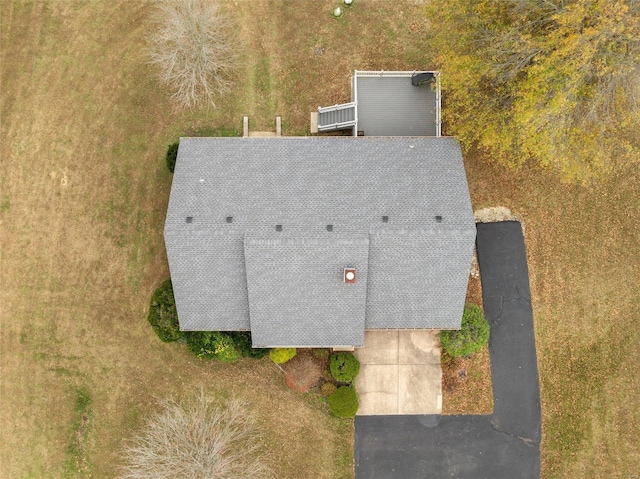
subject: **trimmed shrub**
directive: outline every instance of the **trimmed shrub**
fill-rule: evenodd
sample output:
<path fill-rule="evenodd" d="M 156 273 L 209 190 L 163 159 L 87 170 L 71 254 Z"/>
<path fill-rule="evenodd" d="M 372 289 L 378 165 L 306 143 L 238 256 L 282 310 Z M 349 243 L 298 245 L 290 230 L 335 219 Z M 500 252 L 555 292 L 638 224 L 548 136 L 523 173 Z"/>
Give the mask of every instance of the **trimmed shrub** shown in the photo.
<path fill-rule="evenodd" d="M 472 305 L 466 305 L 464 310 L 461 328 L 460 330 L 448 330 L 440 332 L 440 339 L 442 348 L 452 357 L 469 356 L 481 350 L 487 343 L 489 339 L 490 327 L 485 318 L 482 311 L 478 306 Z"/>
<path fill-rule="evenodd" d="M 179 141 L 169 145 L 166 155 L 166 165 L 169 171 L 172 173 L 174 172 L 177 156 L 179 145 Z"/>
<path fill-rule="evenodd" d="M 270 358 L 274 363 L 279 364 L 283 364 L 291 359 L 296 356 L 297 352 L 296 348 L 273 348 L 269 353 Z"/>
<path fill-rule="evenodd" d="M 234 341 L 237 348 L 242 356 L 254 359 L 259 359 L 267 355 L 269 352 L 268 348 L 252 348 L 251 332 L 247 331 L 236 331 L 227 333 Z"/>
<path fill-rule="evenodd" d="M 320 389 L 320 395 L 323 397 L 328 397 L 332 394 L 337 390 L 337 388 L 335 384 L 331 382 L 326 382 L 324 383 L 323 383 Z"/>
<path fill-rule="evenodd" d="M 360 364 L 356 357 L 351 352 L 338 352 L 331 356 L 330 361 L 330 370 L 332 375 L 338 382 L 349 383 L 358 375 L 360 368 Z"/>
<path fill-rule="evenodd" d="M 358 399 L 357 394 L 354 388 L 350 386 L 341 386 L 327 398 L 330 410 L 335 416 L 343 418 L 350 418 L 354 417 L 358 409 Z"/>
<path fill-rule="evenodd" d="M 149 313 L 148 320 L 157 336 L 164 342 L 171 342 L 180 339 L 183 335 L 179 328 L 178 318 L 172 286 L 171 280 L 169 279 L 162 283 L 152 296 Z"/>
<path fill-rule="evenodd" d="M 233 338 L 224 332 L 214 331 L 194 331 L 185 333 L 186 341 L 188 349 L 202 359 L 215 359 L 222 362 L 233 362 L 239 357 Z"/>
<path fill-rule="evenodd" d="M 326 359 L 328 358 L 330 353 L 328 349 L 324 348 L 316 348 L 312 350 L 312 352 L 313 356 L 318 359 Z"/>

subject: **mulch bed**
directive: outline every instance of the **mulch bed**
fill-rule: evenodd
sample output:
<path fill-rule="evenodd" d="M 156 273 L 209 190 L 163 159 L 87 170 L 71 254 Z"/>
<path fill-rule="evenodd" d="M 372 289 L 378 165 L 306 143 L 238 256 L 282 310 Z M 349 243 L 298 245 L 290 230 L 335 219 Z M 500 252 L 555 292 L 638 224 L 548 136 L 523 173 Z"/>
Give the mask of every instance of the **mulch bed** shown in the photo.
<path fill-rule="evenodd" d="M 323 383 L 327 382 L 325 371 L 329 369 L 329 362 L 328 358 L 320 358 L 315 356 L 310 349 L 298 349 L 297 354 L 294 358 L 282 365 L 285 375 L 285 379 L 287 386 L 296 391 L 301 392 L 308 392 L 312 390 L 318 393 Z"/>
<path fill-rule="evenodd" d="M 493 408 L 493 399 L 491 381 L 490 359 L 487 346 L 482 350 L 471 357 L 451 358 L 443 351 L 441 360 L 442 372 L 443 414 L 484 414 L 491 413 Z M 471 275 L 469 280 L 466 298 L 466 302 L 482 307 L 482 289 L 479 275 Z"/>

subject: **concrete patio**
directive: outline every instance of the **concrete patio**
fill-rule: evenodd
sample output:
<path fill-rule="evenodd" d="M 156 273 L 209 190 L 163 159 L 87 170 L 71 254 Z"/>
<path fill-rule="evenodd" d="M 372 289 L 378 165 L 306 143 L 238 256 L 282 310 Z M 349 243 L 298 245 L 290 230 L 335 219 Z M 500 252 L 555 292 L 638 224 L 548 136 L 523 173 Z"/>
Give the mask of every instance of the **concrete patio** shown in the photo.
<path fill-rule="evenodd" d="M 365 347 L 357 349 L 355 353 L 361 363 L 361 370 L 355 382 L 360 404 L 357 414 L 362 416 L 373 415 L 397 415 L 440 414 L 442 406 L 440 347 L 438 333 L 431 330 L 365 330 Z"/>

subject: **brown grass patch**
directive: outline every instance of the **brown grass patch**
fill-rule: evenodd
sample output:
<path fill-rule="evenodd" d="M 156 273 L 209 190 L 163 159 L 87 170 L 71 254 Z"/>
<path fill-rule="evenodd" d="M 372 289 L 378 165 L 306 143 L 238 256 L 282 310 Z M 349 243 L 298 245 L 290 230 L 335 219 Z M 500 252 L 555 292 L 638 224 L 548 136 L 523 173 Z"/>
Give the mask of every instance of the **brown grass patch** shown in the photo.
<path fill-rule="evenodd" d="M 154 409 L 154 397 L 191 395 L 203 385 L 214 394 L 237 394 L 248 399 L 272 434 L 266 444 L 274 451 L 278 477 L 353 477 L 352 422 L 331 419 L 322 400 L 286 389 L 281 373 L 271 362 L 242 360 L 231 366 L 197 360 L 180 345 L 163 345 L 154 336 L 145 319 L 151 293 L 168 275 L 162 232 L 171 178 L 163 164 L 166 147 L 185 131 L 226 126 L 241 131 L 242 115 L 249 115 L 254 129 L 273 129 L 274 115 L 282 115 L 284 134 L 307 133 L 310 112 L 320 106 L 350 99 L 349 78 L 354 69 L 432 69 L 424 32 L 421 3 L 358 2 L 339 20 L 330 19 L 330 0 L 306 3 L 261 1 L 225 3 L 239 23 L 243 65 L 233 92 L 219 102 L 219 108 L 172 114 L 166 92 L 156 82 L 143 50 L 148 32 L 148 1 L 6 1 L 0 17 L 0 222 L 0 357 L 0 462 L 6 477 L 63 477 L 69 443 L 75 438 L 74 390 L 87 386 L 94 400 L 85 449 L 90 472 L 75 472 L 76 477 L 113 477 L 123 439 L 131 436 L 143 417 Z M 528 166 L 516 172 L 496 167 L 477 153 L 464 155 L 475 209 L 501 204 L 520 215 L 525 223 L 541 383 L 543 422 L 543 477 L 625 477 L 640 470 L 637 432 L 640 428 L 640 410 L 632 401 L 640 396 L 639 299 L 640 213 L 638 169 L 622 170 L 606 181 L 588 187 L 564 185 L 549 173 Z"/>
<path fill-rule="evenodd" d="M 493 401 L 489 353 L 488 346 L 477 353 L 468 358 L 451 358 L 443 351 L 441 358 L 442 370 L 443 414 L 490 414 L 493 410 Z"/>
<path fill-rule="evenodd" d="M 425 58 L 424 42 L 416 39 L 416 34 L 424 30 L 425 23 L 422 6 L 417 2 L 406 3 L 401 6 L 379 0 L 360 2 L 352 8 L 343 8 L 345 14 L 339 19 L 332 19 L 331 12 L 337 4 L 331 0 L 308 1 L 304 5 L 294 2 L 273 2 L 258 0 L 249 2 L 239 2 L 233 7 L 240 17 L 240 33 L 245 47 L 245 92 L 241 95 L 246 105 L 244 110 L 249 117 L 252 130 L 275 130 L 274 117 L 281 114 L 283 123 L 283 135 L 309 134 L 309 113 L 320 107 L 351 100 L 350 78 L 354 70 L 411 70 L 431 67 L 430 59 Z"/>
<path fill-rule="evenodd" d="M 640 330 L 637 326 L 640 316 L 637 300 L 640 295 L 640 234 L 637 226 L 640 221 L 640 204 L 637 200 L 637 187 L 640 177 L 638 169 L 621 167 L 610 178 L 589 186 L 563 184 L 550 173 L 527 165 L 517 172 L 495 166 L 476 154 L 468 154 L 465 159 L 475 209 L 500 204 L 518 212 L 527 225 L 525 236 L 531 285 L 541 391 L 542 415 L 542 478 L 602 477 L 626 477 L 640 470 L 640 453 L 635 442 L 640 425 L 640 408 L 630 406 L 630 398 L 640 397 L 640 378 L 634 365 L 640 361 Z"/>

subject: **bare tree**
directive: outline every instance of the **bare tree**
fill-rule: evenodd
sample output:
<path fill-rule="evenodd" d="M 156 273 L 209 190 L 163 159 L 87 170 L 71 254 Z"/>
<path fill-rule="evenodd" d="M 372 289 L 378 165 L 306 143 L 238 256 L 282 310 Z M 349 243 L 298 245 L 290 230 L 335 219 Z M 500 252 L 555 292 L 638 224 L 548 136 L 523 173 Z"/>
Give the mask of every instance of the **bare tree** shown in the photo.
<path fill-rule="evenodd" d="M 125 447 L 124 456 L 126 465 L 121 468 L 121 479 L 159 479 L 198 478 L 235 479 L 247 477 L 258 479 L 272 477 L 265 453 L 262 449 L 255 416 L 247 411 L 245 402 L 233 399 L 222 406 L 216 406 L 207 401 L 203 391 L 199 395 L 182 405 L 171 399 L 162 402 L 162 411 L 148 419 L 140 434 Z"/>
<path fill-rule="evenodd" d="M 189 108 L 206 101 L 215 106 L 214 97 L 225 94 L 230 88 L 230 74 L 235 68 L 237 64 L 234 52 L 229 18 L 221 12 L 219 3 L 215 0 L 156 0 L 154 18 L 157 30 L 150 36 L 150 61 L 157 66 L 159 79 L 173 90 L 172 97 L 179 108 Z"/>

